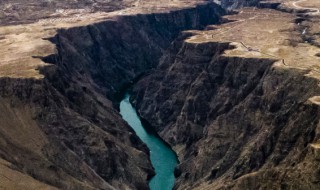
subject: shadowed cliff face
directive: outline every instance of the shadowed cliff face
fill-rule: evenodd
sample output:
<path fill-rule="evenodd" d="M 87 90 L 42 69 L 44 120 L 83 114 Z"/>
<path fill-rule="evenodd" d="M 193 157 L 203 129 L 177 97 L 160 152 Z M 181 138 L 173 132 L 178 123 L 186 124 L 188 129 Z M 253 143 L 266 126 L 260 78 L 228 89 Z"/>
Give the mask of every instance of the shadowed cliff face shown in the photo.
<path fill-rule="evenodd" d="M 278 188 L 315 189 L 319 188 L 317 177 L 319 172 L 318 149 L 314 143 L 319 137 L 317 130 L 319 115 L 319 107 L 307 100 L 320 92 L 317 80 L 306 76 L 307 71 L 291 69 L 283 69 L 272 65 L 275 60 L 267 59 L 231 57 L 221 55 L 223 51 L 234 48 L 227 43 L 210 42 L 204 43 L 193 43 L 185 42 L 183 37 L 174 43 L 161 59 L 159 66 L 155 71 L 135 85 L 133 92 L 134 103 L 142 117 L 152 124 L 162 137 L 173 146 L 179 157 L 181 163 L 176 171 L 177 179 L 175 189 L 273 189 Z"/>
<path fill-rule="evenodd" d="M 58 34 L 53 40 L 58 46 L 59 55 L 50 57 L 48 61 L 52 62 L 58 66 L 61 73 L 58 78 L 51 80 L 59 87 L 61 91 L 66 91 L 66 88 L 61 84 L 63 80 L 67 81 L 72 77 L 76 78 L 77 82 L 81 81 L 85 84 L 87 80 L 85 77 L 89 76 L 96 85 L 106 87 L 102 89 L 107 97 L 113 101 L 117 99 L 123 90 L 135 80 L 139 76 L 149 71 L 157 65 L 160 57 L 164 51 L 182 30 L 202 28 L 209 24 L 218 22 L 223 10 L 216 5 L 212 4 L 207 4 L 179 11 L 174 11 L 170 13 L 158 13 L 147 15 L 128 16 L 120 17 L 113 21 L 103 22 L 85 27 L 66 29 L 68 30 L 60 30 Z M 60 75 L 66 78 L 61 79 Z M 80 36 L 81 40 L 77 37 Z"/>
<path fill-rule="evenodd" d="M 58 53 L 42 59 L 53 65 L 39 69 L 46 78 L 42 79 L 28 79 L 0 78 L 0 105 L 5 114 L 1 114 L 0 147 L 0 167 L 6 170 L 5 176 L 9 176 L 0 185 L 23 189 L 26 183 L 30 188 L 91 189 L 148 189 L 147 181 L 154 173 L 148 157 L 147 147 L 140 141 L 134 132 L 122 119 L 117 110 L 113 107 L 121 96 L 123 90 L 142 74 L 156 66 L 162 53 L 178 35 L 180 31 L 188 29 L 199 29 L 208 24 L 217 22 L 223 10 L 214 4 L 208 3 L 192 8 L 157 14 L 146 14 L 120 17 L 85 26 L 59 30 L 56 36 L 50 39 L 57 47 Z M 22 184 L 11 184 L 15 171 L 26 178 Z M 27 176 L 31 176 L 35 181 L 30 180 Z"/>

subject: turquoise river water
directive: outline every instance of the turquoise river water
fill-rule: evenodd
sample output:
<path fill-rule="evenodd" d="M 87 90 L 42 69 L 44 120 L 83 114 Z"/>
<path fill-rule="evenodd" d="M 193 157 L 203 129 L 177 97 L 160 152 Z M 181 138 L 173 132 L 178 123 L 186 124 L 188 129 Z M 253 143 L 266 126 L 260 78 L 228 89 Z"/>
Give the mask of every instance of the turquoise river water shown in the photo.
<path fill-rule="evenodd" d="M 160 138 L 155 134 L 151 132 L 147 132 L 144 127 L 140 119 L 135 110 L 132 106 L 129 100 L 130 97 L 127 93 L 124 98 L 120 104 L 120 113 L 125 121 L 131 126 L 143 142 L 147 145 L 150 150 L 150 155 L 152 164 L 155 170 L 156 174 L 149 182 L 149 186 L 151 190 L 172 190 L 174 183 L 175 178 L 174 175 L 174 169 L 178 162 L 175 152 Z"/>

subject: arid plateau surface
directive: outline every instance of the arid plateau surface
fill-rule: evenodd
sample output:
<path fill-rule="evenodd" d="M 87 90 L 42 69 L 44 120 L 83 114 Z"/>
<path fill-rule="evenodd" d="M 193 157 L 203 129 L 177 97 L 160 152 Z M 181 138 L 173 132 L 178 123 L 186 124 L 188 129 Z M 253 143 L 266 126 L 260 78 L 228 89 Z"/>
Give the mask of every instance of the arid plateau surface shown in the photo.
<path fill-rule="evenodd" d="M 173 189 L 182 190 L 223 190 L 290 189 L 307 190 L 320 189 L 320 2 L 316 0 L 161 0 L 126 0 L 120 1 L 90 0 L 1 0 L 0 5 L 0 189 L 17 190 L 57 189 L 76 190 L 82 189 L 139 190 L 150 189 L 148 182 L 156 174 L 151 162 L 149 149 L 120 115 L 119 105 L 126 92 L 130 93 L 130 100 L 145 126 L 176 152 L 179 162 L 174 171 L 175 181 Z"/>

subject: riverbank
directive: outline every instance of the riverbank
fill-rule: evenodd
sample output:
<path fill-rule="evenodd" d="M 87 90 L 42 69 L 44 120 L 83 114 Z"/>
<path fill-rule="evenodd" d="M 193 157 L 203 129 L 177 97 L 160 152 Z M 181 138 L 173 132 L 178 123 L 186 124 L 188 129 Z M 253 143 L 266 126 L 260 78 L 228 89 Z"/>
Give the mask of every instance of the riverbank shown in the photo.
<path fill-rule="evenodd" d="M 174 151 L 155 133 L 148 131 L 142 123 L 136 111 L 133 107 L 130 102 L 130 95 L 126 94 L 123 99 L 120 103 L 120 113 L 125 121 L 129 122 L 128 123 L 136 133 L 141 140 L 146 144 L 150 151 L 150 158 L 156 174 L 149 182 L 149 186 L 151 190 L 172 190 L 174 183 L 175 179 L 174 174 L 174 170 L 178 162 L 177 157 Z"/>

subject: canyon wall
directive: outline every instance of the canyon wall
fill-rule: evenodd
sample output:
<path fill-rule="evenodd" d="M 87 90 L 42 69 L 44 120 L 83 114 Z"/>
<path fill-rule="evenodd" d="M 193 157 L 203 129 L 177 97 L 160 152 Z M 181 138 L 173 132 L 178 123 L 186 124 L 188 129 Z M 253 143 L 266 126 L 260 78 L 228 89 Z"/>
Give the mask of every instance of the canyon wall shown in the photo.
<path fill-rule="evenodd" d="M 174 42 L 161 59 L 159 66 L 149 75 L 138 82 L 133 89 L 132 101 L 142 118 L 148 121 L 158 131 L 160 136 L 172 146 L 179 156 L 180 164 L 174 173 L 177 177 L 175 189 L 319 189 L 319 147 L 317 143 L 319 139 L 319 106 L 309 100 L 320 93 L 318 80 L 307 75 L 309 71 L 290 68 L 278 67 L 273 63 L 277 60 L 270 59 L 229 56 L 222 55 L 226 51 L 236 47 L 226 42 L 190 42 L 186 39 L 190 34 L 186 34 Z"/>
<path fill-rule="evenodd" d="M 122 91 L 134 81 L 138 77 L 149 71 L 157 65 L 160 57 L 178 35 L 181 31 L 189 29 L 201 29 L 210 24 L 217 23 L 224 12 L 220 7 L 213 3 L 209 3 L 192 8 L 187 8 L 182 10 L 165 13 L 158 13 L 118 17 L 111 20 L 84 27 L 74 28 L 59 31 L 58 35 L 51 40 L 58 45 L 59 54 L 46 58 L 46 62 L 51 62 L 57 65 L 62 75 L 66 77 L 76 77 L 78 82 L 83 80 L 81 78 L 88 75 L 97 86 L 102 86 L 105 94 L 112 101 L 117 100 Z M 58 81 L 60 77 L 52 81 L 63 90 L 64 86 Z M 70 72 L 67 76 L 66 71 Z M 84 79 L 83 84 L 87 81 Z M 64 80 L 69 81 L 69 79 Z"/>
<path fill-rule="evenodd" d="M 66 29 L 59 29 L 56 36 L 46 39 L 57 45 L 57 54 L 41 58 L 52 65 L 38 68 L 45 78 L 39 79 L 11 78 L 0 78 L 0 105 L 3 112 L 0 117 L 1 121 L 0 140 L 0 166 L 7 176 L 0 185 L 9 188 L 22 189 L 26 187 L 48 189 L 148 189 L 147 182 L 154 174 L 148 155 L 148 149 L 138 138 L 134 132 L 122 119 L 117 110 L 118 99 L 122 97 L 122 92 L 140 76 L 156 66 L 160 57 L 164 51 L 178 35 L 180 31 L 188 29 L 200 29 L 209 24 L 216 23 L 224 12 L 220 7 L 212 3 L 203 3 L 198 6 L 161 13 L 140 14 L 129 16 L 116 17 L 86 26 L 73 27 Z M 17 176 L 22 183 L 15 183 Z"/>

